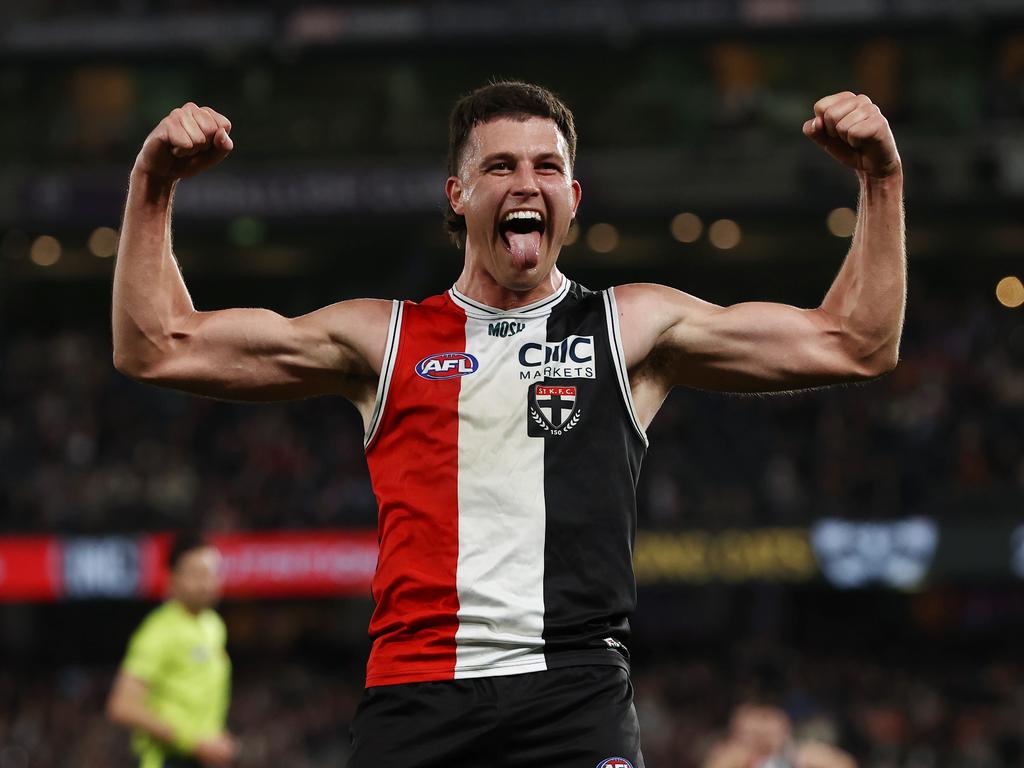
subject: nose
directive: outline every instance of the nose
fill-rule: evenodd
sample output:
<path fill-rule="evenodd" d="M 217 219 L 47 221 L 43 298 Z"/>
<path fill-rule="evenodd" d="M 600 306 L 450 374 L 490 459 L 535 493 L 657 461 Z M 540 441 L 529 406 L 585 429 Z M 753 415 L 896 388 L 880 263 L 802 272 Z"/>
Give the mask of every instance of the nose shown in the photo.
<path fill-rule="evenodd" d="M 525 163 L 521 163 L 517 167 L 513 178 L 512 195 L 521 199 L 528 199 L 539 195 L 539 188 L 532 167 Z"/>

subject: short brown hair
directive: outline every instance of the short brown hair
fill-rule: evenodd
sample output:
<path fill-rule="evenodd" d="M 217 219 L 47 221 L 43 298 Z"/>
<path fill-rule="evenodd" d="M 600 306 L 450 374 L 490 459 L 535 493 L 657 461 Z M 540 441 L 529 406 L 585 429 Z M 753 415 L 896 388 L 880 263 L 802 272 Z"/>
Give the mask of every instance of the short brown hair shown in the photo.
<path fill-rule="evenodd" d="M 473 91 L 458 101 L 452 111 L 449 123 L 448 170 L 450 176 L 458 176 L 463 150 L 473 127 L 501 117 L 524 121 L 534 117 L 551 119 L 561 132 L 568 146 L 570 166 L 575 166 L 577 137 L 573 114 L 566 104 L 553 93 L 544 87 L 519 81 L 495 81 Z M 465 218 L 455 212 L 447 201 L 445 216 L 445 227 L 453 243 L 460 248 L 464 247 L 466 229 Z"/>

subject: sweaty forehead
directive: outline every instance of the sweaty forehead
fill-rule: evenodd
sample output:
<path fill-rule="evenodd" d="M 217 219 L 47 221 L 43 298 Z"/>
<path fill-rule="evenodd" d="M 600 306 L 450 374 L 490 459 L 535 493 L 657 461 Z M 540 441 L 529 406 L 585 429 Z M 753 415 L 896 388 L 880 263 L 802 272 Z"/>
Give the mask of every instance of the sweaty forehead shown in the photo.
<path fill-rule="evenodd" d="M 463 153 L 460 171 L 468 170 L 486 156 L 499 153 L 528 157 L 551 153 L 560 155 L 568 169 L 570 163 L 568 143 L 553 120 L 535 116 L 524 120 L 507 117 L 500 117 L 474 126 L 468 137 Z"/>

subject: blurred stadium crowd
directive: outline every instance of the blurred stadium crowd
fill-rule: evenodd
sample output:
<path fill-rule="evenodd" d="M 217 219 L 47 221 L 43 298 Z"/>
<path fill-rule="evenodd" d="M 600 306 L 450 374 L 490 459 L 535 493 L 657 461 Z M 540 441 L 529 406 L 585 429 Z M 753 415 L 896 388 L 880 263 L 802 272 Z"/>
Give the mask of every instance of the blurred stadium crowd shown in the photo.
<path fill-rule="evenodd" d="M 917 293 L 911 304 L 900 366 L 892 375 L 864 386 L 765 398 L 734 397 L 678 390 L 651 427 L 652 446 L 641 476 L 640 526 L 652 528 L 802 525 L 824 516 L 882 519 L 919 514 L 942 516 L 1014 513 L 1024 485 L 1024 326 L 1015 315 L 990 300 L 966 298 L 959 304 Z M 111 369 L 109 341 L 102 334 L 68 330 L 42 336 L 23 331 L 0 341 L 0 530 L 12 532 L 90 533 L 139 531 L 198 526 L 220 531 L 273 528 L 374 527 L 376 509 L 362 454 L 361 425 L 353 408 L 336 398 L 281 405 L 237 405 L 167 393 L 126 380 Z"/>
<path fill-rule="evenodd" d="M 1024 670 L 1020 658 L 988 659 L 971 665 L 886 664 L 856 655 L 796 658 L 778 673 L 767 676 L 768 689 L 737 673 L 737 665 L 707 661 L 669 661 L 647 666 L 633 675 L 646 762 L 658 768 L 699 768 L 706 764 L 711 748 L 724 737 L 730 714 L 740 701 L 778 707 L 790 718 L 794 738 L 840 745 L 856 757 L 861 768 L 1014 768 L 1024 761 Z M 239 768 L 310 768 L 343 765 L 348 752 L 348 726 L 359 699 L 361 680 L 312 664 L 276 663 L 237 674 L 229 724 L 243 742 Z M 125 734 L 107 722 L 102 713 L 113 669 L 69 666 L 39 674 L 9 673 L 0 676 L 0 764 L 6 768 L 125 768 L 133 764 Z"/>

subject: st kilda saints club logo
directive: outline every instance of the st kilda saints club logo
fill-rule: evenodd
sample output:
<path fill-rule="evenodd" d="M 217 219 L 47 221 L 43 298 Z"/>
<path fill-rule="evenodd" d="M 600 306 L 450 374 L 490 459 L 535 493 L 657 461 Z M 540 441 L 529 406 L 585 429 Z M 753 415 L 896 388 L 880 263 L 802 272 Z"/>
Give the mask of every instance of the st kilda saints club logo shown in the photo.
<path fill-rule="evenodd" d="M 528 436 L 535 437 L 560 436 L 569 432 L 578 425 L 583 413 L 579 403 L 577 386 L 553 385 L 537 383 L 530 386 L 528 400 Z"/>

